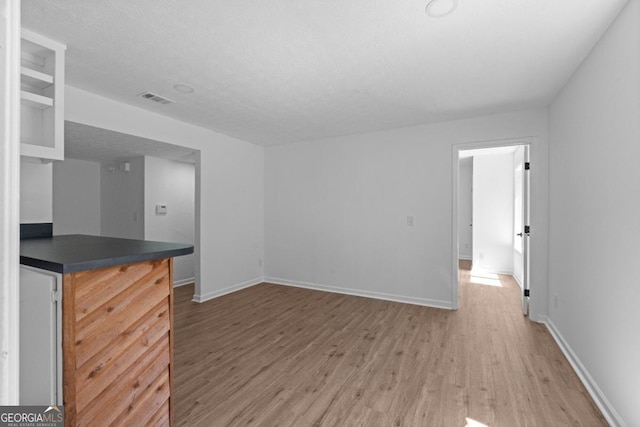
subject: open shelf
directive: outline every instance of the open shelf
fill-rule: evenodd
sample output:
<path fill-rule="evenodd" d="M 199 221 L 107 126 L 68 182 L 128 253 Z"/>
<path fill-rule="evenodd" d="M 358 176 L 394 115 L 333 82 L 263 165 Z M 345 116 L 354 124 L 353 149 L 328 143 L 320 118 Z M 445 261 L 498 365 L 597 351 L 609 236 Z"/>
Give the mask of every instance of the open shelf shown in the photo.
<path fill-rule="evenodd" d="M 33 108 L 44 109 L 48 108 L 53 107 L 55 101 L 51 98 L 22 90 L 21 93 L 21 97 L 22 101 L 25 105 Z"/>
<path fill-rule="evenodd" d="M 21 81 L 31 87 L 35 87 L 41 89 L 50 86 L 54 84 L 54 76 L 23 66 L 21 68 Z"/>
<path fill-rule="evenodd" d="M 38 158 L 42 160 L 62 160 L 64 155 L 64 61 L 66 46 L 27 30 L 23 29 L 21 44 L 21 155 Z"/>

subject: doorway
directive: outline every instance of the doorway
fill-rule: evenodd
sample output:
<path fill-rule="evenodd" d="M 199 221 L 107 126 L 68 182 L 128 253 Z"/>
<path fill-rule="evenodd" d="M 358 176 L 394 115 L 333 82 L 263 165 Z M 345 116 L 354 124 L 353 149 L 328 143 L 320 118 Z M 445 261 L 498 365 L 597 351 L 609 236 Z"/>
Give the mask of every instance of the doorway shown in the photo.
<path fill-rule="evenodd" d="M 452 299 L 455 310 L 459 307 L 460 268 L 464 270 L 465 284 L 469 276 L 480 284 L 500 284 L 499 275 L 512 276 L 519 287 L 523 314 L 528 316 L 529 310 L 529 160 L 530 139 L 479 143 L 460 144 L 453 147 L 453 169 L 454 173 L 453 200 L 453 276 Z"/>
<path fill-rule="evenodd" d="M 189 148 L 74 122 L 65 121 L 65 160 L 54 164 L 52 173 L 53 213 L 53 234 L 80 234 L 193 244 L 196 253 L 175 258 L 173 274 L 174 287 L 193 283 L 199 288 L 199 249 L 200 151 Z"/>

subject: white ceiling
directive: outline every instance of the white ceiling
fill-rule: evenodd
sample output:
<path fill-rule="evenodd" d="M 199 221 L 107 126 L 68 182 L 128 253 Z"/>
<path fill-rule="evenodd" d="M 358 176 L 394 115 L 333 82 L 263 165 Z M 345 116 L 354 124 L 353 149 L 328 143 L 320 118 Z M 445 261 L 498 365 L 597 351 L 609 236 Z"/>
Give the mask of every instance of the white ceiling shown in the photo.
<path fill-rule="evenodd" d="M 193 150 L 183 147 L 122 133 L 112 131 L 77 123 L 65 121 L 65 158 L 85 160 L 103 163 L 111 163 L 137 156 L 151 156 L 194 164 L 196 154 Z"/>
<path fill-rule="evenodd" d="M 67 44 L 67 81 L 71 85 L 259 144 L 270 145 L 409 126 L 502 111 L 548 105 L 621 9 L 627 0 L 460 0 L 457 11 L 439 20 L 424 13 L 427 0 L 222 1 L 206 0 L 22 0 L 24 27 Z M 135 96 L 146 89 L 175 100 L 176 104 L 160 106 Z M 172 88 L 177 83 L 191 85 L 196 92 L 183 95 Z"/>

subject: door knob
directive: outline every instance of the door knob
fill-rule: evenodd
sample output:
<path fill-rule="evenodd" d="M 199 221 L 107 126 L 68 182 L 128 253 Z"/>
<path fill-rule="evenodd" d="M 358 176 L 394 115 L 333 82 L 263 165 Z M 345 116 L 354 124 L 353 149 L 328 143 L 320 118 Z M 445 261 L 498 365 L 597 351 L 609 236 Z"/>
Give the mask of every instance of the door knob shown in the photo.
<path fill-rule="evenodd" d="M 521 233 L 518 233 L 517 236 L 522 237 L 523 235 L 522 231 Z"/>

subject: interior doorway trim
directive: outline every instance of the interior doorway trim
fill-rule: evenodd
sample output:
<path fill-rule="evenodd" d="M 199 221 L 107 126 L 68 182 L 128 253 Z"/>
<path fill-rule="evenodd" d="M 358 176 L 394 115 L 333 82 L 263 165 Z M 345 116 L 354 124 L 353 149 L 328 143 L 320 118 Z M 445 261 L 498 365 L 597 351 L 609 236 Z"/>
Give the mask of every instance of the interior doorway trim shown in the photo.
<path fill-rule="evenodd" d="M 0 250 L 0 406 L 17 405 L 19 393 L 19 196 L 20 162 L 19 158 L 20 78 L 20 0 L 9 0 L 0 4 L 0 97 L 0 131 L 2 138 L 0 145 L 0 221 L 2 228 Z"/>
<path fill-rule="evenodd" d="M 459 174 L 459 165 L 460 151 L 489 148 L 494 148 L 523 145 L 529 145 L 531 151 L 534 149 L 535 137 L 523 137 L 518 138 L 469 142 L 461 143 L 452 145 L 452 224 L 451 245 L 452 249 L 451 260 L 452 283 L 451 288 L 451 303 L 452 309 L 457 310 L 459 306 L 458 253 L 459 255 L 458 240 L 458 196 Z M 529 277 L 529 290 L 533 284 Z"/>

